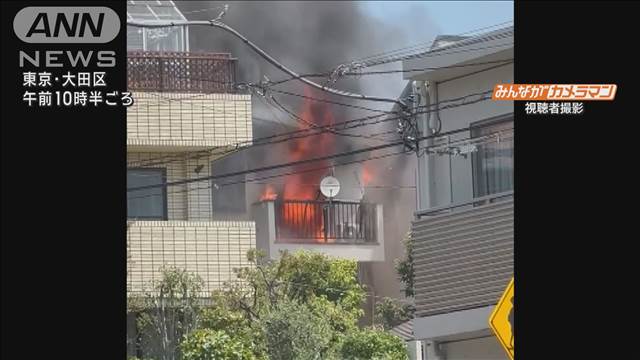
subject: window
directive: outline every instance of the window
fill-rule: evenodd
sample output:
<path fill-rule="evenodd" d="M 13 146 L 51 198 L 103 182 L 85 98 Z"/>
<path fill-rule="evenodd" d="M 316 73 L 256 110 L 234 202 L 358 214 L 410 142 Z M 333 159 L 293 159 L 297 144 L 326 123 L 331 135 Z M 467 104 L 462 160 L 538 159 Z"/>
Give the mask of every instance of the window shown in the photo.
<path fill-rule="evenodd" d="M 474 195 L 475 198 L 508 191 L 513 189 L 513 151 L 514 147 L 513 134 L 513 118 L 511 114 L 509 117 L 472 124 L 471 129 L 471 133 L 472 137 L 479 137 L 489 135 L 501 131 L 498 142 L 496 138 L 491 138 L 487 142 L 477 145 L 477 151 L 472 156 Z"/>
<path fill-rule="evenodd" d="M 245 213 L 246 209 L 245 175 L 236 175 L 238 176 L 226 177 L 213 180 L 212 191 L 213 215 L 218 218 L 224 218 L 225 215 L 232 215 Z M 246 164 L 244 153 L 239 153 L 225 156 L 212 162 L 212 174 L 227 174 L 245 170 Z"/>
<path fill-rule="evenodd" d="M 161 220 L 167 220 L 167 200 L 166 187 L 164 186 L 127 192 L 127 218 L 132 219 Z M 131 188 L 165 183 L 166 173 L 166 169 L 127 169 L 127 187 Z"/>

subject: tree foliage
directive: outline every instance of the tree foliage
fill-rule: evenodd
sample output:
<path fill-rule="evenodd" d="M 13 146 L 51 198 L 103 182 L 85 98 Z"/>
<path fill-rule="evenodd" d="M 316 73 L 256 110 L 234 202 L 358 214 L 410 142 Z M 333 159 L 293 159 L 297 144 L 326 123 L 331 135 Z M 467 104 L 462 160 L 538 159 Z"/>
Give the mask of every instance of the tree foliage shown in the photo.
<path fill-rule="evenodd" d="M 172 355 L 153 354 L 155 359 L 170 360 L 178 359 L 189 360 L 268 360 L 300 359 L 304 360 L 327 359 L 373 359 L 375 355 L 381 359 L 405 359 L 406 352 L 401 339 L 380 330 L 359 330 L 358 321 L 364 312 L 362 307 L 366 294 L 357 277 L 357 265 L 355 261 L 335 259 L 313 252 L 282 253 L 279 260 L 267 262 L 259 252 L 252 250 L 249 254 L 250 266 L 236 270 L 237 281 L 230 282 L 211 295 L 211 305 L 201 308 L 195 300 L 200 288 L 198 278 L 178 269 L 163 271 L 163 280 L 154 287 L 155 291 L 140 302 L 140 325 L 148 333 L 164 340 L 160 350 Z"/>
<path fill-rule="evenodd" d="M 222 330 L 203 329 L 199 329 L 186 336 L 184 340 L 181 344 L 182 356 L 182 360 L 251 360 L 255 359 L 253 352 L 241 341 L 231 336 Z"/>
<path fill-rule="evenodd" d="M 403 242 L 405 246 L 405 256 L 402 260 L 396 261 L 395 267 L 400 279 L 404 285 L 405 296 L 410 297 L 414 296 L 414 279 L 415 275 L 414 270 L 413 247 L 413 243 L 411 239 L 411 234 L 410 232 L 406 234 Z"/>
<path fill-rule="evenodd" d="M 128 299 L 129 311 L 137 313 L 137 326 L 140 332 L 140 341 L 150 345 L 146 347 L 154 359 L 169 360 L 179 359 L 179 345 L 183 338 L 198 327 L 201 308 L 198 300 L 203 282 L 199 276 L 174 267 L 161 268 L 161 278 L 152 284 L 152 288 L 141 296 Z"/>
<path fill-rule="evenodd" d="M 348 335 L 345 339 L 341 349 L 341 359 L 348 360 L 409 360 L 406 346 L 403 340 L 398 337 L 378 329 L 365 329 L 354 332 Z"/>
<path fill-rule="evenodd" d="M 324 359 L 331 350 L 332 329 L 327 317 L 315 312 L 306 304 L 293 300 L 285 300 L 262 318 L 261 322 L 266 338 L 268 358 L 272 360 L 287 360 L 292 359 L 307 360 Z"/>
<path fill-rule="evenodd" d="M 375 314 L 377 322 L 381 324 L 386 331 L 405 322 L 413 318 L 415 310 L 414 306 L 405 302 L 399 300 L 386 297 L 381 303 L 376 304 Z"/>

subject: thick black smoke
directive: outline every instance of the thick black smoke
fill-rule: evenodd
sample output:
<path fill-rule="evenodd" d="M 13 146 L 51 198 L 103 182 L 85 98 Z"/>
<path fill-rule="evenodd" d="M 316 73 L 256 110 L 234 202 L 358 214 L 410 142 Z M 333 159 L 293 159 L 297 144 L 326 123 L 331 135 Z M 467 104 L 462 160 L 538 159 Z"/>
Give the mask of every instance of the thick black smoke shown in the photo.
<path fill-rule="evenodd" d="M 426 14 L 417 12 L 383 22 L 366 15 L 363 3 L 355 2 L 306 1 L 302 2 L 284 1 L 230 2 L 223 21 L 235 29 L 283 64 L 301 74 L 326 72 L 343 63 L 421 42 L 427 42 L 435 36 L 436 31 Z M 393 259 L 402 255 L 401 238 L 408 229 L 415 203 L 415 192 L 407 188 L 391 190 L 373 189 L 366 194 L 369 201 L 383 203 L 385 215 L 385 244 L 387 259 L 384 264 L 377 265 L 373 277 L 379 295 L 396 296 L 400 295 L 400 287 L 393 271 Z M 260 82 L 265 76 L 273 81 L 289 77 L 268 63 L 237 38 L 219 29 L 197 26 L 189 29 L 191 51 L 228 52 L 238 59 L 238 80 L 244 82 Z M 397 99 L 407 82 L 400 73 L 391 75 L 357 78 L 351 77 L 340 79 L 334 86 L 339 89 Z M 394 158 L 371 163 L 379 177 L 373 180 L 374 184 L 397 186 L 414 184 L 415 155 Z M 296 127 L 295 121 L 276 109 L 266 106 L 258 99 L 253 100 L 254 122 L 264 119 L 276 120 L 271 128 L 263 123 L 254 127 L 254 138 L 282 132 L 282 127 L 276 124 L 281 121 Z M 215 18 L 226 3 L 218 1 L 175 2 L 189 20 L 205 20 Z M 248 168 L 287 161 L 282 155 L 282 145 L 262 147 L 246 152 Z M 350 137 L 338 137 L 335 149 L 321 149 L 326 154 L 380 144 L 380 142 Z M 336 122 L 373 114 L 366 111 L 356 110 L 341 106 L 330 106 Z M 326 96 L 332 100 L 390 111 L 392 104 L 358 101 L 332 96 Z M 389 121 L 377 126 L 361 128 L 351 133 L 367 134 L 385 132 L 395 129 L 397 122 Z M 274 94 L 279 101 L 298 114 L 301 107 L 301 99 Z M 303 94 L 302 83 L 291 81 L 278 89 Z M 400 64 L 396 63 L 368 70 L 400 69 Z M 393 133 L 384 137 L 395 141 Z M 355 159 L 344 158 L 340 161 L 350 161 Z M 215 7 L 219 9 L 200 11 Z M 247 186 L 253 190 L 257 186 Z M 389 23 L 403 24 L 395 26 Z"/>

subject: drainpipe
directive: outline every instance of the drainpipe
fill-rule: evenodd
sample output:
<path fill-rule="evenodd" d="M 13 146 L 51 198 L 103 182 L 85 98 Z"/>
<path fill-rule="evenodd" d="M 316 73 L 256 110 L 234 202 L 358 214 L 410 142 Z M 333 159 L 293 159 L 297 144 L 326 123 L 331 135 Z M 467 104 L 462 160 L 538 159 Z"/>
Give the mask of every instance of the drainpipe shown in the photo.
<path fill-rule="evenodd" d="M 428 154 L 424 153 L 417 161 L 418 172 L 416 188 L 419 189 L 418 195 L 419 199 L 418 206 L 419 210 L 427 209 L 436 205 L 435 198 L 435 192 L 434 165 L 433 160 Z M 424 104 L 425 108 L 428 112 L 424 114 L 420 115 L 420 119 L 419 126 L 420 126 L 421 136 L 430 136 L 436 133 L 437 129 L 434 125 L 438 123 L 433 121 L 436 117 L 431 115 L 436 113 L 431 111 L 431 97 L 435 89 L 431 83 L 424 81 L 414 81 L 414 92 L 419 94 L 421 99 L 424 99 Z M 422 148 L 428 147 L 433 145 L 433 139 L 426 139 Z"/>

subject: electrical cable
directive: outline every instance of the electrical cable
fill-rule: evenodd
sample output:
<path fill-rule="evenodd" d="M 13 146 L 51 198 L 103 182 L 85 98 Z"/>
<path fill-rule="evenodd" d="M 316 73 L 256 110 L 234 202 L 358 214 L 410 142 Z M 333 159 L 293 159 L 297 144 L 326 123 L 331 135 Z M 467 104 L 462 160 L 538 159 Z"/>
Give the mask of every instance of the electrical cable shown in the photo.
<path fill-rule="evenodd" d="M 310 158 L 289 162 L 266 166 L 245 170 L 190 179 L 186 179 L 156 184 L 140 186 L 131 188 L 127 188 L 127 192 L 170 186 L 186 184 L 202 181 L 238 176 L 253 173 L 273 170 L 286 167 L 297 166 L 315 162 L 329 160 L 388 148 L 396 146 L 405 145 L 404 139 L 395 142 L 353 150 Z M 419 141 L 438 138 L 459 133 L 465 131 L 469 131 L 469 128 L 464 128 L 452 130 L 435 135 L 424 136 L 417 139 Z M 485 127 L 490 125 L 480 125 L 475 128 Z"/>
<path fill-rule="evenodd" d="M 325 129 L 343 126 L 343 130 L 362 126 L 366 126 L 389 121 L 397 120 L 402 118 L 401 116 L 395 117 L 391 117 L 371 123 L 365 123 L 365 121 L 385 116 L 387 114 L 380 114 L 349 120 L 328 125 L 319 126 L 315 128 L 310 128 L 297 130 L 281 134 L 274 135 L 243 142 L 226 145 L 229 146 L 235 146 L 235 150 L 241 151 L 255 146 L 259 146 L 277 143 L 290 140 L 310 136 L 314 136 L 326 132 Z M 463 100 L 467 98 L 480 95 L 480 101 L 489 100 L 484 97 L 494 90 L 488 90 L 483 92 L 470 94 L 461 97 L 449 99 L 441 102 L 418 107 L 415 109 L 419 109 L 427 107 L 431 108 L 439 105 L 445 103 Z M 212 149 L 198 150 L 190 153 L 206 154 L 203 156 L 216 155 L 215 150 L 221 149 L 217 147 Z M 289 137 L 289 135 L 310 131 L 319 130 L 320 132 L 313 134 L 295 137 Z M 474 102 L 464 103 L 454 106 L 444 106 L 442 109 L 452 108 L 472 104 L 479 101 Z M 261 143 L 258 141 L 278 138 L 286 135 L 286 138 L 281 140 Z M 419 111 L 414 113 L 415 115 L 429 113 L 436 110 L 428 110 L 424 111 Z M 146 161 L 152 161 L 166 159 L 166 156 Z M 347 127 L 346 124 L 359 123 L 358 125 Z M 177 161 L 184 160 L 182 158 Z M 140 162 L 135 163 L 140 165 Z M 184 156 L 182 154 L 178 156 Z"/>

